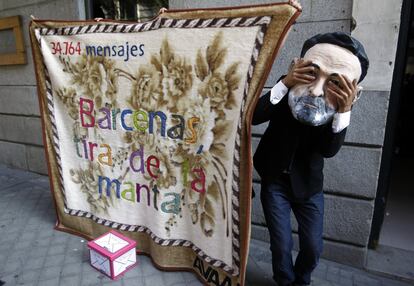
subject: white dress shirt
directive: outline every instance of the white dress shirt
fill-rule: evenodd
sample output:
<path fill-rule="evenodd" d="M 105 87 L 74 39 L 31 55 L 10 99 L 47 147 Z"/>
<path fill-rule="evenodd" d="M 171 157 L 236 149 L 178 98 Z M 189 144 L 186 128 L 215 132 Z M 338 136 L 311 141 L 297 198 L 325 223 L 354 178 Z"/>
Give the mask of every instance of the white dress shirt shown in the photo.
<path fill-rule="evenodd" d="M 349 126 L 350 122 L 351 111 L 347 111 L 349 112 L 339 113 L 335 113 L 333 117 L 332 128 L 332 129 L 334 133 L 338 133 L 342 131 L 344 129 Z M 281 80 L 271 89 L 270 102 L 274 105 L 280 102 L 284 96 L 288 93 L 288 89 Z"/>

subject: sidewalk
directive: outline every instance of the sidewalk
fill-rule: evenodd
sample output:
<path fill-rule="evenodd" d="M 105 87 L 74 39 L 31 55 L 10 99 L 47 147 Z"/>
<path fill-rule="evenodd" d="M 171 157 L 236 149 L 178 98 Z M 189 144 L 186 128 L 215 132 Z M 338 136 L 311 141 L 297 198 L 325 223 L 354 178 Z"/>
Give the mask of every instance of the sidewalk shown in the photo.
<path fill-rule="evenodd" d="M 127 272 L 123 278 L 117 281 L 113 281 L 91 267 L 88 262 L 88 251 L 85 240 L 76 236 L 54 230 L 55 214 L 49 188 L 48 177 L 24 171 L 11 169 L 0 165 L 0 285 L 52 285 L 136 285 L 159 286 L 189 286 L 202 285 L 193 273 L 185 272 L 164 272 L 157 270 L 147 256 L 138 256 L 139 265 Z M 380 286 L 407 286 L 411 284 L 389 279 L 357 269 L 322 259 L 314 274 L 312 285 L 317 286 Z M 271 258 L 268 244 L 257 240 L 251 240 L 250 254 L 247 272 L 247 286 L 270 286 L 275 285 L 271 278 Z"/>

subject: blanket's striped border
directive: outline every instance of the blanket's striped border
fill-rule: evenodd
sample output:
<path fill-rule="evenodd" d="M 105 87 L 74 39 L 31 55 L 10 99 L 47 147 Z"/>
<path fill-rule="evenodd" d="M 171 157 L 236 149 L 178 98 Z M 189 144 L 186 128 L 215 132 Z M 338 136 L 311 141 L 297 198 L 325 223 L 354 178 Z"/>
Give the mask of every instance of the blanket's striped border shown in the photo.
<path fill-rule="evenodd" d="M 239 202 L 240 172 L 240 144 L 242 129 L 242 120 L 247 96 L 255 65 L 257 61 L 267 27 L 271 20 L 271 16 L 256 17 L 221 18 L 205 19 L 185 19 L 181 20 L 160 18 L 145 23 L 127 24 L 101 23 L 84 26 L 77 26 L 54 28 L 39 28 L 35 29 L 35 34 L 39 44 L 41 47 L 41 37 L 51 35 L 74 35 L 96 33 L 133 33 L 159 29 L 162 28 L 195 28 L 244 27 L 259 26 L 259 32 L 257 33 L 249 67 L 241 105 L 240 113 L 235 143 L 235 151 L 233 161 L 232 198 L 232 240 L 233 248 L 232 255 L 234 265 L 230 266 L 220 260 L 212 258 L 205 253 L 193 243 L 191 241 L 178 239 L 162 239 L 158 237 L 147 227 L 122 224 L 99 218 L 88 212 L 68 208 L 66 202 L 66 197 L 64 196 L 64 212 L 70 215 L 89 218 L 100 224 L 113 228 L 127 231 L 144 232 L 150 235 L 154 242 L 160 245 L 167 246 L 178 246 L 191 247 L 198 256 L 215 267 L 221 268 L 228 273 L 235 276 L 239 275 L 240 265 L 240 221 L 239 217 L 240 207 Z M 43 61 L 45 73 L 47 104 L 50 119 L 52 127 L 53 141 L 59 173 L 60 185 L 64 195 L 64 189 L 60 154 L 59 140 L 54 113 L 54 108 L 53 97 L 50 78 L 46 66 Z"/>

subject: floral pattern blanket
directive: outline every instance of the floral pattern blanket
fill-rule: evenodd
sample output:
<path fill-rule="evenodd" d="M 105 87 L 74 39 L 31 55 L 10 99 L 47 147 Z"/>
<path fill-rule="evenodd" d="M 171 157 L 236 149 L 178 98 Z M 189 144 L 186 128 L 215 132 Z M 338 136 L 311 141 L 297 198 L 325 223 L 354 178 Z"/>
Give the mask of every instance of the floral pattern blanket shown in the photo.
<path fill-rule="evenodd" d="M 137 241 L 137 251 L 151 256 L 156 267 L 169 270 L 183 269 L 195 272 L 203 283 L 210 285 L 244 285 L 250 230 L 251 190 L 251 159 L 250 126 L 251 115 L 274 59 L 292 23 L 301 12 L 289 4 L 282 4 L 198 10 L 166 11 L 151 21 L 142 23 L 105 21 L 63 21 L 33 20 L 30 29 L 43 125 L 44 140 L 52 191 L 56 206 L 58 219 L 56 228 L 92 239 L 113 228 Z"/>

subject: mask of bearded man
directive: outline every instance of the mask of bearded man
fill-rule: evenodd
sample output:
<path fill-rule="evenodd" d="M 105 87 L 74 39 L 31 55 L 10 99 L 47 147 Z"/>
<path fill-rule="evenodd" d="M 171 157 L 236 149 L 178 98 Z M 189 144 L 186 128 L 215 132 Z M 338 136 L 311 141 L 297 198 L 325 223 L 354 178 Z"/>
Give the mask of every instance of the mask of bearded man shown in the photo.
<path fill-rule="evenodd" d="M 340 85 L 340 81 L 338 77 L 340 74 L 347 77 L 351 81 L 355 80 L 359 81 L 361 74 L 361 65 L 359 59 L 349 50 L 334 44 L 325 43 L 321 43 L 313 46 L 307 50 L 303 57 L 305 61 L 311 61 L 314 68 L 310 74 L 315 78 L 311 83 L 305 84 L 297 84 L 290 89 L 288 97 L 288 102 L 293 116 L 299 121 L 305 124 L 313 126 L 317 126 L 325 124 L 331 121 L 338 108 L 337 99 L 326 92 L 328 84 L 330 82 L 338 86 Z"/>

